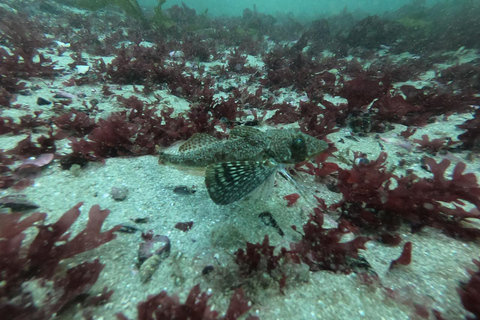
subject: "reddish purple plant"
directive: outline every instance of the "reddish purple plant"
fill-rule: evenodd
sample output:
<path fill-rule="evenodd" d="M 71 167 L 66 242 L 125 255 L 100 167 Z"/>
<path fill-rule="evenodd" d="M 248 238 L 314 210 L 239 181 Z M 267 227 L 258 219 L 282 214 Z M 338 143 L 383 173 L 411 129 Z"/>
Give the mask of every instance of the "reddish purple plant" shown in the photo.
<path fill-rule="evenodd" d="M 214 90 L 212 88 L 214 81 L 210 76 L 204 77 L 197 77 L 192 74 L 183 74 L 182 70 L 174 70 L 168 80 L 168 86 L 172 93 L 172 94 L 183 97 L 188 100 L 194 102 L 201 102 L 206 103 L 211 105 L 213 101 Z"/>
<path fill-rule="evenodd" d="M 400 136 L 407 140 L 409 138 L 417 131 L 417 128 L 412 127 L 408 127 L 408 128 L 401 132 L 400 131 Z"/>
<path fill-rule="evenodd" d="M 233 51 L 235 52 L 230 52 L 228 59 L 227 66 L 228 64 L 228 70 L 233 72 L 240 73 L 254 73 L 257 69 L 253 67 L 249 67 L 245 66 L 247 63 L 247 59 L 246 55 L 240 54 L 242 53 L 238 50 Z"/>
<path fill-rule="evenodd" d="M 419 104 L 413 104 L 408 101 L 399 95 L 392 96 L 389 92 L 374 102 L 371 108 L 375 111 L 374 119 L 379 122 L 388 121 L 394 123 L 398 123 L 411 126 L 423 126 L 427 124 L 429 119 L 433 116 L 433 113 L 423 109 L 423 106 Z"/>
<path fill-rule="evenodd" d="M 457 127 L 461 129 L 466 131 L 457 137 L 462 143 L 461 147 L 465 149 L 476 150 L 480 150 L 480 109 L 476 109 L 473 119 L 467 120 L 462 124 Z"/>
<path fill-rule="evenodd" d="M 468 63 L 464 63 L 462 64 L 454 65 L 448 68 L 442 70 L 438 72 L 437 79 L 440 83 L 451 86 L 453 90 L 463 90 L 461 91 L 470 90 L 476 91 L 480 90 L 480 67 L 478 64 Z"/>
<path fill-rule="evenodd" d="M 44 111 L 35 111 L 33 116 L 30 114 L 19 117 L 20 123 L 16 123 L 13 118 L 9 117 L 0 117 L 0 135 L 7 134 L 7 133 L 18 134 L 24 132 L 31 132 L 36 128 L 42 126 L 47 126 L 47 121 L 39 117 Z"/>
<path fill-rule="evenodd" d="M 319 155 L 314 158 L 312 162 L 308 161 L 300 163 L 295 166 L 295 169 L 301 171 L 320 178 L 327 176 L 338 171 L 340 167 L 335 163 L 331 162 L 327 162 L 327 159 L 332 156 L 333 151 L 334 152 L 338 150 L 333 144 L 329 144 L 328 149 L 323 152 Z"/>
<path fill-rule="evenodd" d="M 275 109 L 276 111 L 274 115 L 266 120 L 266 123 L 271 124 L 276 124 L 274 125 L 283 124 L 294 123 L 300 120 L 301 116 L 299 110 L 295 107 L 288 103 L 284 102 L 281 104 L 274 104 L 267 109 Z"/>
<path fill-rule="evenodd" d="M 190 222 L 180 222 L 176 223 L 175 228 L 180 230 L 184 232 L 186 232 L 190 230 L 193 226 L 194 222 L 192 221 L 188 221 Z"/>
<path fill-rule="evenodd" d="M 337 272 L 350 273 L 352 270 L 351 260 L 358 258 L 359 249 L 366 249 L 365 245 L 370 239 L 366 237 L 359 237 L 347 242 L 341 242 L 342 236 L 352 231 L 352 226 L 343 220 L 336 229 L 327 229 L 323 228 L 324 214 L 321 209 L 317 207 L 311 215 L 308 221 L 303 227 L 303 231 L 302 238 L 299 242 L 290 244 L 291 252 L 297 256 L 299 260 L 303 262 L 309 266 L 311 271 L 327 270 Z M 295 231 L 297 227 L 293 227 Z"/>
<path fill-rule="evenodd" d="M 22 128 L 30 131 L 38 127 L 43 126 L 47 126 L 47 121 L 39 117 L 42 115 L 43 111 L 33 111 L 34 115 L 30 114 L 22 116 L 19 117 L 20 121 L 20 122 L 19 126 Z"/>
<path fill-rule="evenodd" d="M 254 244 L 247 242 L 246 246 L 246 250 L 238 249 L 235 254 L 236 255 L 235 262 L 239 265 L 241 274 L 246 275 L 250 275 L 255 272 L 261 271 L 262 272 L 266 272 L 271 275 L 273 271 L 279 267 L 282 260 L 288 259 L 290 257 L 290 253 L 283 247 L 278 255 L 274 254 L 275 246 L 269 245 L 269 239 L 266 234 L 262 243 Z"/>
<path fill-rule="evenodd" d="M 16 72 L 27 72 L 29 76 L 40 75 L 51 75 L 54 70 L 49 67 L 44 69 L 40 64 L 46 60 L 40 55 L 40 63 L 34 62 L 34 58 L 38 55 L 38 49 L 47 46 L 50 42 L 42 32 L 37 32 L 42 29 L 42 28 L 38 22 L 31 19 L 24 13 L 13 13 L 1 7 L 0 12 L 3 18 L 0 24 L 0 28 L 2 32 L 0 35 L 0 40 L 8 45 L 8 47 L 14 51 L 14 55 L 17 55 L 23 59 L 20 66 L 22 67 Z"/>
<path fill-rule="evenodd" d="M 111 63 L 106 66 L 106 70 L 107 78 L 115 83 L 126 84 L 143 84 L 148 81 L 153 81 L 157 83 L 163 83 L 169 81 L 171 74 L 171 69 L 164 67 L 167 51 L 165 47 L 160 45 L 152 47 L 147 47 L 137 45 L 126 48 L 124 47 L 119 50 L 116 57 Z"/>
<path fill-rule="evenodd" d="M 37 138 L 36 143 L 32 141 L 30 134 L 24 139 L 18 142 L 14 148 L 7 151 L 6 154 L 14 155 L 16 159 L 23 159 L 47 153 L 55 153 L 56 149 L 54 142 L 57 138 L 51 130 L 48 137 L 43 135 Z"/>
<path fill-rule="evenodd" d="M 267 69 L 267 77 L 259 80 L 264 85 L 274 89 L 291 86 L 298 90 L 305 90 L 308 86 L 312 85 L 318 80 L 321 85 L 323 81 L 316 76 L 319 72 L 325 71 L 323 67 L 313 60 L 311 56 L 302 52 L 302 45 L 307 44 L 303 42 L 297 46 L 293 46 L 292 48 L 288 48 L 285 46 L 278 46 L 264 56 L 264 62 Z M 309 89 L 309 93 L 313 91 L 313 89 Z"/>
<path fill-rule="evenodd" d="M 410 264 L 411 263 L 412 255 L 412 243 L 410 242 L 406 242 L 403 249 L 401 254 L 400 257 L 392 261 L 390 265 L 390 270 L 398 267 L 398 265 L 402 265 L 405 266 Z"/>
<path fill-rule="evenodd" d="M 467 320 L 480 320 L 480 270 L 474 271 L 469 269 L 468 272 L 471 276 L 470 280 L 466 283 L 462 283 L 460 287 L 457 290 L 460 296 L 461 301 L 465 309 L 472 313 L 475 316 L 471 317 L 467 317 Z M 474 264 L 480 269 L 480 260 L 473 260 Z"/>
<path fill-rule="evenodd" d="M 14 163 L 14 159 L 13 158 L 8 156 L 4 153 L 2 149 L 0 149 L 0 189 L 5 189 L 10 187 L 14 185 L 15 181 L 14 177 L 13 176 L 13 170 L 8 166 L 13 164 Z"/>
<path fill-rule="evenodd" d="M 303 132 L 320 139 L 324 139 L 329 134 L 339 130 L 337 127 L 338 123 L 342 121 L 343 116 L 342 115 L 345 106 L 343 105 L 337 107 L 326 101 L 322 101 L 322 104 L 327 108 L 323 109 L 311 103 L 303 102 L 300 103 L 300 113 L 303 117 L 299 122 L 300 127 Z"/>
<path fill-rule="evenodd" d="M 212 58 L 216 59 L 218 55 L 215 45 L 214 41 L 205 39 L 201 37 L 195 36 L 190 36 L 187 40 L 182 43 L 179 49 L 184 55 L 186 59 L 193 61 L 197 61 L 206 62 L 210 61 Z"/>
<path fill-rule="evenodd" d="M 17 123 L 15 123 L 14 119 L 10 117 L 0 117 L 0 135 L 3 135 L 9 133 L 18 134 L 21 130 L 21 129 Z"/>
<path fill-rule="evenodd" d="M 77 136 L 82 137 L 88 134 L 96 127 L 95 120 L 89 117 L 86 113 L 79 111 L 74 110 L 60 116 L 52 118 L 52 122 L 59 128 L 64 131 L 68 134 L 72 136 Z"/>
<path fill-rule="evenodd" d="M 253 94 L 249 93 L 248 89 L 246 88 L 242 90 L 235 88 L 232 92 L 233 95 L 241 105 L 245 108 L 270 109 L 275 109 L 271 107 L 273 101 L 273 97 L 271 96 L 266 99 L 264 95 L 264 91 L 261 86 Z"/>
<path fill-rule="evenodd" d="M 66 212 L 55 224 L 41 225 L 36 223 L 45 221 L 46 213 L 35 213 L 22 220 L 23 215 L 19 213 L 5 214 L 0 214 L 0 279 L 3 284 L 0 289 L 0 314 L 7 315 L 7 319 L 49 319 L 72 300 L 82 294 L 86 293 L 97 280 L 100 273 L 104 266 L 97 259 L 92 262 L 84 262 L 63 272 L 59 268 L 61 261 L 93 249 L 115 238 L 114 232 L 120 227 L 118 226 L 101 233 L 101 228 L 109 213 L 109 210 L 101 210 L 97 204 L 90 209 L 88 222 L 85 228 L 71 240 L 69 230 L 80 214 L 81 202 Z M 35 225 L 38 229 L 37 235 L 27 247 L 22 243 L 26 236 L 23 231 Z M 28 289 L 27 283 L 40 287 L 46 292 L 40 304 Z"/>
<path fill-rule="evenodd" d="M 464 163 L 459 163 L 454 167 L 452 179 L 446 179 L 444 175 L 451 162 L 443 159 L 439 164 L 430 158 L 425 158 L 425 162 L 433 174 L 432 179 L 420 178 L 413 174 L 403 177 L 398 177 L 385 169 L 386 154 L 382 152 L 376 160 L 367 162 L 361 161 L 350 169 L 339 169 L 337 188 L 343 195 L 344 199 L 333 207 L 342 207 L 343 217 L 361 227 L 377 230 L 396 230 L 402 221 L 408 222 L 414 230 L 418 230 L 425 226 L 429 226 L 440 229 L 449 235 L 471 239 L 480 237 L 480 230 L 463 225 L 465 219 L 480 219 L 480 187 L 473 173 L 463 173 L 466 167 Z M 467 211 L 461 206 L 467 202 L 474 205 L 477 209 Z M 391 186 L 394 179 L 397 185 L 394 189 Z M 454 206 L 451 208 L 441 203 L 449 203 Z M 356 158 L 361 156 L 356 154 Z"/>
<path fill-rule="evenodd" d="M 338 131 L 339 129 L 335 127 L 347 117 L 343 114 L 347 106 L 345 105 L 336 106 L 329 102 L 323 99 L 318 102 L 310 102 L 300 101 L 298 109 L 290 104 L 285 102 L 281 104 L 274 104 L 267 107 L 268 110 L 277 110 L 273 116 L 269 118 L 266 122 L 272 124 L 278 124 L 298 122 L 303 132 L 321 139 L 325 138 L 329 134 Z"/>
<path fill-rule="evenodd" d="M 456 95 L 458 94 L 431 92 L 425 93 L 424 90 L 405 85 L 401 87 L 403 95 L 393 94 L 389 92 L 382 95 L 372 104 L 371 109 L 373 115 L 372 119 L 376 122 L 375 126 L 386 121 L 393 123 L 398 123 L 410 126 L 423 126 L 435 120 L 433 117 L 438 116 L 448 116 L 454 113 L 460 113 L 469 111 L 471 109 L 470 105 L 478 103 L 477 98 L 470 94 Z"/>
<path fill-rule="evenodd" d="M 38 53 L 38 49 L 47 45 L 48 41 L 42 32 L 37 32 L 40 28 L 38 24 L 27 17 L 23 14 L 15 14 L 1 7 L 0 12 L 2 19 L 0 22 L 0 42 L 8 47 L 10 51 L 0 48 L 0 105 L 5 106 L 9 106 L 15 94 L 26 88 L 26 83 L 21 80 L 34 76 L 51 77 L 55 74 L 51 60 Z"/>
<path fill-rule="evenodd" d="M 350 112 L 356 112 L 363 109 L 375 99 L 381 97 L 386 94 L 390 88 L 389 82 L 384 79 L 374 79 L 366 74 L 361 74 L 354 79 L 345 83 L 339 94 L 343 97 L 348 100 L 348 104 Z"/>
<path fill-rule="evenodd" d="M 283 197 L 283 199 L 287 200 L 287 207 L 290 207 L 294 205 L 300 197 L 301 196 L 297 193 L 292 193 L 294 194 L 290 194 Z"/>
<path fill-rule="evenodd" d="M 123 104 L 130 110 L 113 113 L 106 119 L 100 119 L 93 130 L 88 136 L 88 140 L 82 139 L 78 140 L 71 138 L 73 153 L 69 156 L 92 161 L 100 161 L 109 157 L 154 154 L 156 145 L 167 146 L 176 141 L 187 139 L 196 132 L 209 132 L 213 129 L 210 118 L 195 107 L 188 114 L 186 118 L 183 114 L 172 118 L 173 108 L 162 109 L 159 116 L 156 109 L 134 97 L 122 100 Z M 200 117 L 196 118 L 197 113 L 200 112 Z"/>
<path fill-rule="evenodd" d="M 429 135 L 422 135 L 422 140 L 416 139 L 412 141 L 418 144 L 417 148 L 428 152 L 432 154 L 434 154 L 440 151 L 440 150 L 444 150 L 449 148 L 457 143 L 447 138 L 439 138 L 430 140 L 428 136 Z"/>
<path fill-rule="evenodd" d="M 319 101 L 323 100 L 325 94 L 329 94 L 334 95 L 337 89 L 336 86 L 336 76 L 328 71 L 325 71 L 314 75 L 309 83 L 304 89 L 306 93 L 308 98 L 312 101 Z"/>
<path fill-rule="evenodd" d="M 243 290 L 241 289 L 236 289 L 231 299 L 227 312 L 224 317 L 219 317 L 217 311 L 211 310 L 211 306 L 207 305 L 211 295 L 205 292 L 200 292 L 200 287 L 198 284 L 191 289 L 185 303 L 180 303 L 178 296 L 169 296 L 165 290 L 155 295 L 151 295 L 144 301 L 139 303 L 137 307 L 138 311 L 137 320 L 189 320 L 193 319 L 212 320 L 233 320 L 237 319 L 251 308 L 251 305 L 245 300 Z M 117 319 L 122 320 L 128 320 L 128 318 L 121 313 L 117 313 Z M 250 316 L 246 320 L 258 320 L 258 317 Z"/>
<path fill-rule="evenodd" d="M 232 98 L 225 100 L 222 98 L 220 101 L 213 105 L 211 109 L 213 117 L 219 120 L 223 118 L 230 121 L 236 121 L 240 117 L 245 114 L 240 105 L 236 102 L 234 98 Z"/>

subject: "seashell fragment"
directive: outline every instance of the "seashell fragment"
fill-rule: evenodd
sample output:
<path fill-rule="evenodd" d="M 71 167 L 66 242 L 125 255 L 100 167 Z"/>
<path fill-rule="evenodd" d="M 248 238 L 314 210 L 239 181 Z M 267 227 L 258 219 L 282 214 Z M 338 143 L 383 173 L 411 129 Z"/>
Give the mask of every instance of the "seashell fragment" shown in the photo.
<path fill-rule="evenodd" d="M 148 282 L 151 278 L 154 273 L 158 268 L 160 264 L 164 259 L 160 256 L 156 254 L 154 254 L 146 260 L 145 261 L 141 266 L 139 270 L 140 281 L 141 279 L 142 283 L 144 283 Z"/>
<path fill-rule="evenodd" d="M 142 234 L 142 238 L 146 241 L 140 244 L 138 254 L 138 260 L 139 272 L 140 278 L 143 283 L 147 282 L 158 268 L 162 261 L 166 259 L 169 255 L 170 251 L 170 241 L 168 237 L 163 235 L 154 235 L 151 231 L 146 234 Z"/>
<path fill-rule="evenodd" d="M 6 208 L 10 208 L 11 210 L 19 212 L 20 211 L 24 211 L 38 208 L 39 206 L 32 202 L 28 200 L 27 201 L 26 195 L 20 194 L 11 194 L 13 195 L 9 195 L 1 197 L 0 198 L 0 208 L 4 207 Z"/>

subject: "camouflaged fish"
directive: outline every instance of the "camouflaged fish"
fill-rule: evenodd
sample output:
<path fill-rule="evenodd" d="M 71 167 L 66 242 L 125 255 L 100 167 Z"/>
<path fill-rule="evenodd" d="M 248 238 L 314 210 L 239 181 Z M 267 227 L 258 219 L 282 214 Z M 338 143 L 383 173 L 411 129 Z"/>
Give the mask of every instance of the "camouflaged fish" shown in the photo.
<path fill-rule="evenodd" d="M 206 167 L 205 174 L 205 181 L 208 192 L 211 198 L 216 204 L 225 205 L 240 200 L 260 187 L 280 169 L 283 165 L 294 164 L 310 159 L 327 149 L 327 143 L 303 133 L 297 129 L 274 129 L 262 131 L 252 127 L 238 127 L 231 130 L 228 139 L 219 139 L 207 134 L 197 133 L 179 147 L 178 152 L 174 153 L 160 152 L 159 163 L 201 168 Z"/>

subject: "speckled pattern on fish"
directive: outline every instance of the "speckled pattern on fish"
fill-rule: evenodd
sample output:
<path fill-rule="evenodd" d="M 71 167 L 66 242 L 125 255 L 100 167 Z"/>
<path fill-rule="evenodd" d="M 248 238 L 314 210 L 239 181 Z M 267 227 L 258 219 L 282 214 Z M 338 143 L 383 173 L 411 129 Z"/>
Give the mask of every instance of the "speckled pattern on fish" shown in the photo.
<path fill-rule="evenodd" d="M 274 129 L 263 131 L 250 127 L 239 127 L 231 130 L 229 139 L 219 139 L 206 134 L 196 134 L 180 146 L 177 153 L 170 153 L 160 152 L 159 164 L 170 164 L 191 167 L 206 167 L 205 175 L 208 192 L 213 201 L 218 204 L 228 204 L 241 199 L 266 181 L 274 174 L 281 164 L 295 164 L 313 157 L 326 150 L 328 146 L 326 142 L 322 141 L 303 133 L 297 129 Z"/>

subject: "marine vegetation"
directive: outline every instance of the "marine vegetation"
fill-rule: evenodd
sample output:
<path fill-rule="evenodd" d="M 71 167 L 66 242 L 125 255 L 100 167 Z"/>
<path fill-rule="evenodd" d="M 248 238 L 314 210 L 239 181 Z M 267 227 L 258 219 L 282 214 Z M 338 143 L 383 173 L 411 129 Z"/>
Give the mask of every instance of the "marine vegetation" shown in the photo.
<path fill-rule="evenodd" d="M 415 232 L 426 226 L 440 229 L 448 235 L 469 239 L 475 239 L 480 237 L 480 230 L 468 224 L 468 219 L 480 220 L 480 187 L 474 174 L 465 172 L 465 163 L 458 163 L 453 169 L 452 179 L 445 178 L 445 173 L 452 161 L 445 159 L 437 163 L 433 158 L 425 158 L 424 162 L 432 174 L 432 178 L 420 178 L 412 173 L 406 176 L 398 177 L 386 169 L 385 162 L 387 158 L 386 153 L 381 153 L 377 159 L 364 161 L 360 153 L 355 154 L 356 163 L 349 169 L 336 168 L 335 163 L 326 167 L 338 172 L 338 179 L 335 187 L 343 196 L 343 200 L 331 207 L 340 209 L 343 218 L 366 230 L 374 230 L 378 233 L 397 230 L 403 222 L 407 222 Z M 323 172 L 310 165 L 310 173 L 322 176 Z M 473 205 L 475 209 L 466 209 L 462 206 L 466 203 Z M 450 204 L 454 207 L 448 207 L 446 203 Z"/>
<path fill-rule="evenodd" d="M 227 310 L 225 316 L 219 317 L 219 313 L 207 304 L 212 294 L 205 292 L 200 292 L 200 285 L 195 285 L 190 291 L 186 299 L 185 303 L 180 303 L 178 296 L 169 296 L 165 290 L 158 294 L 149 296 L 146 300 L 138 304 L 138 315 L 137 320 L 187 320 L 192 319 L 215 320 L 235 320 L 246 313 L 251 308 L 251 304 L 244 298 L 244 294 L 242 289 L 236 289 L 232 296 Z M 128 320 L 128 318 L 121 313 L 117 313 L 117 320 Z M 258 320 L 259 318 L 255 316 L 248 316 L 245 320 Z"/>
<path fill-rule="evenodd" d="M 71 239 L 69 230 L 74 222 L 79 218 L 81 202 L 69 210 L 56 222 L 52 224 L 38 224 L 45 221 L 47 214 L 38 212 L 22 219 L 22 213 L 0 214 L 0 283 L 0 313 L 9 320 L 22 319 L 50 319 L 52 314 L 56 314 L 64 307 L 80 295 L 89 294 L 90 298 L 85 303 L 85 308 L 107 300 L 113 292 L 106 289 L 97 297 L 92 297 L 89 291 L 92 286 L 97 280 L 104 266 L 97 258 L 93 262 L 86 261 L 66 269 L 62 265 L 62 261 L 76 256 L 81 253 L 94 249 L 114 239 L 118 226 L 102 233 L 101 228 L 110 210 L 101 210 L 98 205 L 92 206 L 89 212 L 89 219 L 85 228 Z M 24 243 L 27 236 L 26 230 L 34 227 L 38 229 L 32 242 Z M 43 292 L 42 297 L 38 296 L 38 289 Z"/>
<path fill-rule="evenodd" d="M 463 306 L 475 316 L 473 317 L 469 317 L 466 319 L 471 320 L 480 319 L 480 307 L 479 303 L 480 299 L 480 270 L 475 271 L 473 270 L 467 270 L 471 276 L 470 280 L 467 282 L 462 282 L 458 290 Z M 477 268 L 480 268 L 480 260 L 472 260 Z"/>

